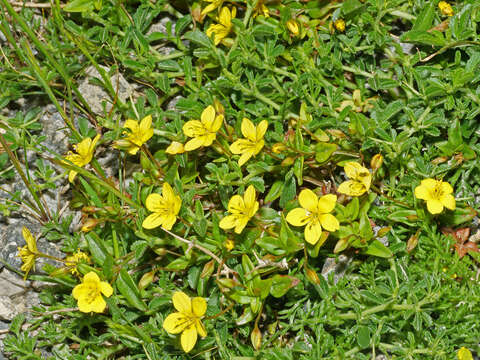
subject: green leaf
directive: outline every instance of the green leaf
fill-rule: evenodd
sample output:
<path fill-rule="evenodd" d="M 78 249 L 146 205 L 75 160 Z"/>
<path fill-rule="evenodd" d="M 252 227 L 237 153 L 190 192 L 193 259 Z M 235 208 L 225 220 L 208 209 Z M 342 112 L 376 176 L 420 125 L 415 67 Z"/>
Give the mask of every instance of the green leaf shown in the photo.
<path fill-rule="evenodd" d="M 285 207 L 286 203 L 291 200 L 295 198 L 296 194 L 296 183 L 295 178 L 291 172 L 289 172 L 286 177 L 286 180 L 280 198 L 279 205 L 281 208 Z"/>
<path fill-rule="evenodd" d="M 344 216 L 346 221 L 354 221 L 358 217 L 359 211 L 359 201 L 358 197 L 353 197 L 353 198 L 345 207 Z"/>
<path fill-rule="evenodd" d="M 433 22 L 435 16 L 436 6 L 436 2 L 434 1 L 429 1 L 427 6 L 423 9 L 417 17 L 415 22 L 413 25 L 412 30 L 419 31 L 426 31 L 432 28 Z"/>
<path fill-rule="evenodd" d="M 103 244 L 95 233 L 92 232 L 85 235 L 86 240 L 89 248 L 90 253 L 95 263 L 102 266 L 104 263 L 107 256 L 108 255 L 109 255 L 106 249 Z"/>
<path fill-rule="evenodd" d="M 74 0 L 65 5 L 66 6 L 62 9 L 67 12 L 89 12 L 93 10 L 94 8 L 94 1 L 92 0 Z"/>
<path fill-rule="evenodd" d="M 371 255 L 383 258 L 389 258 L 393 256 L 393 254 L 390 249 L 389 249 L 382 243 L 378 240 L 374 239 L 363 252 L 365 254 Z"/>
<path fill-rule="evenodd" d="M 212 43 L 205 33 L 197 29 L 193 30 L 186 33 L 185 32 L 184 38 L 191 41 L 196 44 L 205 47 L 211 47 Z"/>
<path fill-rule="evenodd" d="M 369 347 L 371 338 L 370 337 L 370 331 L 368 327 L 364 326 L 360 326 L 358 327 L 357 336 L 357 343 L 361 349 L 365 349 L 365 348 Z"/>
<path fill-rule="evenodd" d="M 322 163 L 326 162 L 337 149 L 337 145 L 330 143 L 320 142 L 316 144 L 315 149 L 315 156 L 316 160 L 318 163 Z"/>
<path fill-rule="evenodd" d="M 273 201 L 277 199 L 281 194 L 283 190 L 284 182 L 280 181 L 275 181 L 277 182 L 274 182 L 264 200 L 265 203 L 268 203 Z"/>
<path fill-rule="evenodd" d="M 128 273 L 126 269 L 121 269 L 116 281 L 116 287 L 125 298 L 130 305 L 136 308 L 141 311 L 146 311 L 147 307 L 141 298 L 140 293 L 136 285 L 131 277 Z"/>
<path fill-rule="evenodd" d="M 285 275 L 280 275 L 276 274 L 278 275 L 273 276 L 270 290 L 270 294 L 275 297 L 279 298 L 286 294 L 288 290 L 297 285 L 300 281 L 296 278 L 291 276 Z"/>
<path fill-rule="evenodd" d="M 270 236 L 265 236 L 256 240 L 255 244 L 264 249 L 271 254 L 279 256 L 279 255 L 283 255 L 287 252 L 284 250 L 284 246 L 279 238 Z"/>

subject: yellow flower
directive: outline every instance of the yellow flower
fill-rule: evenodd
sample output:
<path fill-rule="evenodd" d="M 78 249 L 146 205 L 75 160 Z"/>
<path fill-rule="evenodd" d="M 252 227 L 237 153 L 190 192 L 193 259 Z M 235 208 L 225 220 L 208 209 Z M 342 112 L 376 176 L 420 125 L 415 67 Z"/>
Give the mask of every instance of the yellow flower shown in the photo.
<path fill-rule="evenodd" d="M 135 155 L 144 143 L 145 143 L 153 136 L 154 132 L 153 128 L 151 127 L 152 123 L 152 119 L 151 115 L 144 117 L 140 122 L 131 119 L 127 119 L 124 125 L 124 128 L 130 131 L 124 131 L 124 134 L 127 134 L 126 138 L 120 140 L 116 142 L 116 148 L 123 148 L 128 151 L 128 154 Z"/>
<path fill-rule="evenodd" d="M 330 194 L 323 196 L 319 199 L 315 193 L 309 189 L 305 189 L 300 192 L 299 199 L 298 197 L 301 208 L 296 208 L 287 213 L 286 221 L 295 226 L 302 226 L 306 225 L 304 233 L 305 239 L 307 242 L 313 245 L 317 243 L 321 236 L 322 232 L 322 227 L 329 232 L 333 232 L 339 229 L 339 221 L 330 213 L 334 208 L 336 203 L 337 197 L 336 195 Z"/>
<path fill-rule="evenodd" d="M 226 247 L 227 251 L 229 251 L 233 250 L 234 246 L 234 241 L 230 239 L 227 239 L 224 243 L 225 249 Z"/>
<path fill-rule="evenodd" d="M 77 252 L 76 252 L 71 255 L 66 257 L 65 260 L 65 265 L 70 268 L 70 272 L 74 275 L 80 275 L 77 269 L 77 265 L 80 263 L 89 263 L 91 262 L 89 256 L 85 253 L 78 249 L 77 248 Z"/>
<path fill-rule="evenodd" d="M 106 303 L 102 295 L 109 297 L 113 294 L 113 289 L 109 283 L 101 280 L 95 272 L 89 272 L 84 277 L 82 283 L 74 287 L 72 294 L 74 298 L 78 301 L 78 306 L 80 311 L 85 313 L 92 312 L 102 313 L 106 307 Z"/>
<path fill-rule="evenodd" d="M 340 193 L 345 194 L 351 196 L 360 196 L 369 190 L 371 183 L 372 177 L 368 169 L 355 162 L 349 162 L 344 166 L 344 170 L 347 176 L 350 180 L 341 183 L 337 190 Z"/>
<path fill-rule="evenodd" d="M 218 24 L 211 24 L 207 30 L 206 33 L 209 38 L 214 33 L 214 42 L 216 46 L 224 39 L 228 36 L 231 31 L 233 27 L 231 20 L 236 17 L 236 8 L 234 7 L 231 12 L 227 7 L 223 7 L 220 12 L 218 20 Z"/>
<path fill-rule="evenodd" d="M 293 19 L 291 19 L 286 22 L 287 27 L 292 34 L 294 36 L 298 36 L 300 32 L 299 29 L 298 23 Z"/>
<path fill-rule="evenodd" d="M 266 132 L 269 123 L 265 120 L 261 121 L 256 127 L 248 118 L 243 118 L 241 126 L 241 131 L 245 139 L 239 139 L 229 146 L 233 154 L 242 154 L 238 162 L 239 166 L 241 166 L 249 160 L 253 156 L 257 155 L 262 149 L 264 145 L 264 141 L 263 138 Z"/>
<path fill-rule="evenodd" d="M 212 3 L 208 5 L 202 10 L 201 15 L 204 15 L 222 6 L 224 1 L 225 0 L 204 0 L 206 1 Z"/>
<path fill-rule="evenodd" d="M 167 148 L 165 151 L 167 153 L 173 155 L 177 154 L 181 154 L 185 152 L 184 146 L 182 143 L 174 141 L 172 141 L 172 142 Z"/>
<path fill-rule="evenodd" d="M 469 349 L 465 348 L 466 347 L 461 347 L 458 351 L 457 355 L 458 359 L 459 360 L 473 360 L 473 358 L 472 354 Z"/>
<path fill-rule="evenodd" d="M 149 194 L 146 200 L 146 206 L 148 210 L 153 212 L 142 222 L 142 227 L 146 229 L 152 229 L 160 226 L 167 230 L 171 230 L 176 221 L 177 215 L 181 207 L 182 200 L 181 200 L 180 196 L 176 195 L 171 186 L 165 182 L 162 189 L 162 195 L 158 194 Z"/>
<path fill-rule="evenodd" d="M 254 8 L 253 9 L 253 17 L 257 17 L 258 15 L 262 15 L 266 18 L 270 17 L 269 16 L 269 10 L 265 3 L 266 0 L 258 0 Z"/>
<path fill-rule="evenodd" d="M 454 14 L 454 12 L 451 6 L 448 2 L 444 1 L 440 1 L 438 4 L 438 6 L 443 15 L 449 16 L 453 16 Z"/>
<path fill-rule="evenodd" d="M 255 214 L 258 210 L 260 204 L 255 200 L 256 194 L 254 187 L 250 185 L 245 192 L 243 198 L 239 195 L 234 195 L 230 200 L 228 204 L 228 211 L 232 214 L 223 218 L 220 222 L 219 226 L 223 229 L 229 229 L 234 228 L 235 233 L 240 234 L 243 230 L 249 221 Z"/>
<path fill-rule="evenodd" d="M 183 292 L 177 291 L 173 293 L 172 299 L 174 307 L 178 311 L 167 316 L 163 323 L 163 328 L 168 332 L 172 334 L 177 334 L 182 333 L 181 338 L 181 343 L 183 350 L 187 353 L 192 350 L 196 343 L 197 339 L 197 334 L 204 338 L 207 334 L 205 328 L 201 321 L 201 319 L 206 312 L 207 304 L 205 299 L 201 297 L 195 297 L 191 299 Z"/>
<path fill-rule="evenodd" d="M 337 31 L 342 32 L 344 32 L 346 27 L 345 25 L 345 21 L 342 19 L 337 19 L 336 21 L 335 19 L 334 25 Z"/>
<path fill-rule="evenodd" d="M 210 146 L 216 138 L 216 133 L 221 127 L 224 117 L 223 115 L 217 115 L 213 106 L 209 105 L 206 109 L 203 110 L 200 121 L 196 120 L 192 120 L 185 123 L 182 129 L 185 135 L 192 138 L 185 144 L 184 149 L 186 151 L 192 151 L 197 149 L 202 146 Z"/>
<path fill-rule="evenodd" d="M 22 234 L 27 244 L 23 247 L 18 247 L 19 254 L 17 256 L 21 258 L 23 264 L 20 269 L 25 272 L 24 279 L 26 279 L 30 270 L 35 267 L 35 260 L 39 255 L 37 248 L 36 241 L 35 237 L 31 233 L 28 228 L 24 226 L 22 229 Z"/>
<path fill-rule="evenodd" d="M 84 138 L 81 142 L 74 146 L 75 153 L 69 151 L 66 156 L 66 160 L 70 161 L 75 165 L 81 167 L 85 166 L 85 165 L 89 164 L 93 157 L 94 152 L 96 144 L 100 138 L 100 134 L 97 134 L 93 140 L 89 138 Z M 73 182 L 77 174 L 76 170 L 70 170 L 69 175 L 69 181 Z"/>
<path fill-rule="evenodd" d="M 425 200 L 427 203 L 427 207 L 428 211 L 432 214 L 438 214 L 442 212 L 444 207 L 454 211 L 456 207 L 455 197 L 451 194 L 453 193 L 453 188 L 449 183 L 438 180 L 428 178 L 423 180 L 422 180 L 420 185 L 415 188 L 415 196 L 416 198 Z"/>

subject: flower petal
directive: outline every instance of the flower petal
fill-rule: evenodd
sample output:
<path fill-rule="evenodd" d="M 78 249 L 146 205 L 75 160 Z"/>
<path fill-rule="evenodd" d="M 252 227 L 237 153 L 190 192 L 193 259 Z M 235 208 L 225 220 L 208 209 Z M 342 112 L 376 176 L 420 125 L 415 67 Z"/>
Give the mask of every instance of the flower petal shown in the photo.
<path fill-rule="evenodd" d="M 426 178 L 428 179 L 424 179 L 421 181 L 421 185 L 425 187 L 430 191 L 433 191 L 437 184 L 437 180 L 430 178 Z"/>
<path fill-rule="evenodd" d="M 447 182 L 442 182 L 441 185 L 442 190 L 444 194 L 451 194 L 453 193 L 453 189 L 451 185 Z"/>
<path fill-rule="evenodd" d="M 229 148 L 232 153 L 235 154 L 242 154 L 246 152 L 252 145 L 252 144 L 249 140 L 243 139 L 239 139 L 232 143 Z"/>
<path fill-rule="evenodd" d="M 347 194 L 345 195 L 352 196 L 360 196 L 366 192 L 367 190 L 363 184 L 357 181 L 351 180 L 349 180 L 342 183 L 341 183 L 337 190 L 338 193 Z"/>
<path fill-rule="evenodd" d="M 146 207 L 149 211 L 156 212 L 162 212 L 164 209 L 164 199 L 161 195 L 157 193 L 153 193 L 148 195 L 145 203 Z"/>
<path fill-rule="evenodd" d="M 70 183 L 73 183 L 74 180 L 77 174 L 78 173 L 74 170 L 72 170 L 69 172 L 69 176 L 68 178 Z"/>
<path fill-rule="evenodd" d="M 440 201 L 435 199 L 431 199 L 427 201 L 427 207 L 428 211 L 432 214 L 438 214 L 442 212 L 444 207 Z"/>
<path fill-rule="evenodd" d="M 153 213 L 143 220 L 142 227 L 148 230 L 153 229 L 159 226 L 164 222 L 165 218 L 163 214 L 159 213 Z"/>
<path fill-rule="evenodd" d="M 93 282 L 98 284 L 100 282 L 100 278 L 99 277 L 95 272 L 91 271 L 85 275 L 83 279 L 83 283 L 88 282 Z"/>
<path fill-rule="evenodd" d="M 441 202 L 445 207 L 451 210 L 455 210 L 456 206 L 456 202 L 454 196 L 451 194 L 447 194 L 442 197 Z"/>
<path fill-rule="evenodd" d="M 222 125 L 224 118 L 224 116 L 223 115 L 219 115 L 217 116 L 216 116 L 215 120 L 212 125 L 210 129 L 210 131 L 215 132 L 217 132 L 220 128 Z"/>
<path fill-rule="evenodd" d="M 104 311 L 107 305 L 104 299 L 101 295 L 98 295 L 90 304 L 90 311 L 100 313 Z"/>
<path fill-rule="evenodd" d="M 233 215 L 229 215 L 223 218 L 222 218 L 219 224 L 219 227 L 225 230 L 228 229 L 234 228 L 236 226 L 236 222 L 237 216 Z"/>
<path fill-rule="evenodd" d="M 263 138 L 265 134 L 268 127 L 268 122 L 265 120 L 263 120 L 257 125 L 256 130 L 256 140 L 258 141 Z"/>
<path fill-rule="evenodd" d="M 132 133 L 137 132 L 139 128 L 139 124 L 138 121 L 130 119 L 127 119 L 124 124 L 123 128 L 127 128 L 131 130 Z"/>
<path fill-rule="evenodd" d="M 164 219 L 162 224 L 161 227 L 167 230 L 171 230 L 176 221 L 176 216 L 172 214 L 171 214 L 167 216 L 164 216 Z"/>
<path fill-rule="evenodd" d="M 149 115 L 145 117 L 141 120 L 141 121 L 139 125 L 140 130 L 143 132 L 144 132 L 150 129 L 151 127 L 152 121 L 152 117 L 153 116 Z"/>
<path fill-rule="evenodd" d="M 349 179 L 355 179 L 359 170 L 360 172 L 363 167 L 358 163 L 356 162 L 349 162 L 345 164 L 344 169 L 345 173 Z"/>
<path fill-rule="evenodd" d="M 85 290 L 84 286 L 83 284 L 79 284 L 75 286 L 72 292 L 73 297 L 77 300 L 84 294 Z"/>
<path fill-rule="evenodd" d="M 318 204 L 317 209 L 318 207 L 318 212 L 321 213 L 325 214 L 326 213 L 330 213 L 335 207 L 337 199 L 337 196 L 333 194 L 328 194 L 324 196 L 323 196 L 318 200 Z"/>
<path fill-rule="evenodd" d="M 201 337 L 205 337 L 207 334 L 206 330 L 204 326 L 201 321 L 202 320 L 197 319 L 195 323 L 196 327 L 196 329 L 198 333 Z"/>
<path fill-rule="evenodd" d="M 310 221 L 305 228 L 304 234 L 305 236 L 305 240 L 309 243 L 313 245 L 317 243 L 320 238 L 322 233 L 322 229 L 320 224 L 319 221 L 315 220 L 316 221 Z"/>
<path fill-rule="evenodd" d="M 182 129 L 184 134 L 189 137 L 196 137 L 202 135 L 206 132 L 204 126 L 200 121 L 196 120 L 190 120 L 183 125 Z"/>
<path fill-rule="evenodd" d="M 317 210 L 318 198 L 317 196 L 312 190 L 308 189 L 303 189 L 300 193 L 298 198 L 299 202 L 302 207 L 310 212 L 316 212 Z"/>
<path fill-rule="evenodd" d="M 240 157 L 238 161 L 238 164 L 240 167 L 244 165 L 254 154 L 251 150 L 244 152 Z"/>
<path fill-rule="evenodd" d="M 249 217 L 247 216 L 237 216 L 235 230 L 234 228 L 235 233 L 240 234 L 246 226 L 249 220 Z"/>
<path fill-rule="evenodd" d="M 422 184 L 420 185 L 419 185 L 415 188 L 414 193 L 415 197 L 418 199 L 428 200 L 431 199 L 429 187 L 428 189 L 427 186 L 426 186 Z"/>
<path fill-rule="evenodd" d="M 297 226 L 303 226 L 309 222 L 309 216 L 307 211 L 303 208 L 295 208 L 288 213 L 286 217 L 286 221 L 292 225 Z"/>
<path fill-rule="evenodd" d="M 37 252 L 36 240 L 27 227 L 23 226 L 22 229 L 22 235 L 27 245 L 27 247 L 30 251 L 34 253 Z"/>
<path fill-rule="evenodd" d="M 181 345 L 184 351 L 187 353 L 191 351 L 195 345 L 197 340 L 197 332 L 195 324 L 192 324 L 186 329 L 182 332 L 181 339 Z"/>
<path fill-rule="evenodd" d="M 192 299 L 192 310 L 194 314 L 198 317 L 202 317 L 205 313 L 207 308 L 207 303 L 204 297 L 196 297 Z"/>
<path fill-rule="evenodd" d="M 107 282 L 103 281 L 100 282 L 100 287 L 102 294 L 106 296 L 106 297 L 110 297 L 113 293 L 113 289 L 111 285 Z"/>
<path fill-rule="evenodd" d="M 323 214 L 321 215 L 320 216 L 320 222 L 322 227 L 326 230 L 330 232 L 334 232 L 338 230 L 339 228 L 339 222 L 336 218 L 336 217 L 331 214 Z"/>
<path fill-rule="evenodd" d="M 174 141 L 172 141 L 172 142 L 167 148 L 165 151 L 167 153 L 172 155 L 184 153 L 185 151 L 184 146 L 182 143 Z"/>
<path fill-rule="evenodd" d="M 176 313 L 169 314 L 163 323 L 163 327 L 168 333 L 173 334 L 177 334 L 181 332 L 188 326 L 190 322 L 188 318 L 183 314 L 178 312 L 174 312 Z"/>
<path fill-rule="evenodd" d="M 200 137 L 195 137 L 188 141 L 184 146 L 184 150 L 187 151 L 192 151 L 197 149 L 204 145 L 205 139 L 205 137 L 203 136 L 198 136 Z"/>
<path fill-rule="evenodd" d="M 191 300 L 189 296 L 183 292 L 181 291 L 177 291 L 173 293 L 172 298 L 173 304 L 177 311 L 181 312 L 182 313 L 191 314 L 192 308 Z"/>
<path fill-rule="evenodd" d="M 168 204 L 169 203 L 175 202 L 175 197 L 176 199 L 175 193 L 173 189 L 169 183 L 165 182 L 164 181 L 162 188 L 162 195 Z"/>
<path fill-rule="evenodd" d="M 241 125 L 241 131 L 244 137 L 253 142 L 257 141 L 256 140 L 256 128 L 254 124 L 247 118 L 243 118 Z"/>
<path fill-rule="evenodd" d="M 245 210 L 245 203 L 243 198 L 239 195 L 233 195 L 229 201 L 228 206 L 228 211 L 233 214 L 240 214 L 244 212 Z"/>
<path fill-rule="evenodd" d="M 211 131 L 211 128 L 215 119 L 215 110 L 213 106 L 209 105 L 208 107 L 204 109 L 201 115 L 201 122 L 206 129 Z"/>
<path fill-rule="evenodd" d="M 245 208 L 249 209 L 254 207 L 255 199 L 256 195 L 255 188 L 254 189 L 253 185 L 249 185 L 247 189 L 244 194 L 244 204 Z"/>
<path fill-rule="evenodd" d="M 225 7 L 223 7 L 220 12 L 219 19 L 219 23 L 227 27 L 231 26 L 231 19 L 232 17 L 229 8 Z"/>

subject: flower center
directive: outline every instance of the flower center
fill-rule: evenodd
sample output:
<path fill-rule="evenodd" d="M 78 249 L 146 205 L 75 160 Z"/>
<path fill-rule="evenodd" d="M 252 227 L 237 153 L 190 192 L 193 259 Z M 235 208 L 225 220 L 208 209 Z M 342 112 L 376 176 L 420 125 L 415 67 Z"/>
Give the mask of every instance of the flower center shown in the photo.
<path fill-rule="evenodd" d="M 100 289 L 97 285 L 92 283 L 93 284 L 85 284 L 86 292 L 85 298 L 86 302 L 90 304 L 91 303 L 99 296 L 100 296 Z"/>
<path fill-rule="evenodd" d="M 437 182 L 437 183 L 430 193 L 431 197 L 436 200 L 440 200 L 444 195 L 444 191 L 443 191 L 441 182 Z"/>

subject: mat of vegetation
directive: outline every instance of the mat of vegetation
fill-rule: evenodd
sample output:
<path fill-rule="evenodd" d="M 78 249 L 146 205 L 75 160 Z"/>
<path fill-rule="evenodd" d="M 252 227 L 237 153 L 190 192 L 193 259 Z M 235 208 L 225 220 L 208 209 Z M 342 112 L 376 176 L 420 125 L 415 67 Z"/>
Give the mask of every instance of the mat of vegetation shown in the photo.
<path fill-rule="evenodd" d="M 10 269 L 43 284 L 39 305 L 11 320 L 3 351 L 12 359 L 452 359 L 467 360 L 480 350 L 479 228 L 478 223 L 480 128 L 480 5 L 478 1 L 383 0 L 247 1 L 80 0 L 31 3 L 0 0 L 0 182 L 23 182 L 23 191 L 3 191 L 0 207 L 5 218 L 22 214 L 41 227 L 22 227 L 24 242 L 18 249 L 21 269 L 2 261 Z M 62 212 L 52 208 L 43 198 L 51 191 L 61 193 Z M 59 245 L 63 256 L 53 256 L 36 245 L 40 240 Z M 52 129 L 50 120 L 40 121 L 48 108 L 61 123 Z M 65 134 L 65 146 L 53 138 Z"/>

